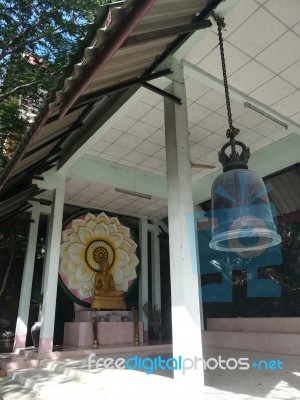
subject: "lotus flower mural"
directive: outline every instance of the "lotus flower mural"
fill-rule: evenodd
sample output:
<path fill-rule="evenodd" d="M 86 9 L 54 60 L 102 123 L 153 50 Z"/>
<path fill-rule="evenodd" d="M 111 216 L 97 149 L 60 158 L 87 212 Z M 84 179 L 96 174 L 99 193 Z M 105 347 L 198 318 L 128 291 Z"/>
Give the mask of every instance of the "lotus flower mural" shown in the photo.
<path fill-rule="evenodd" d="M 103 212 L 98 215 L 89 213 L 73 220 L 66 227 L 62 234 L 62 239 L 60 257 L 60 266 L 59 271 L 61 280 L 64 285 L 79 302 L 89 305 L 92 301 L 96 273 L 99 271 L 99 262 L 103 259 L 108 260 L 110 268 L 109 273 L 113 276 L 116 289 L 127 292 L 134 279 L 137 277 L 136 270 L 139 263 L 136 253 L 137 245 L 133 239 L 129 228 L 121 224 L 117 217 L 110 217 Z"/>

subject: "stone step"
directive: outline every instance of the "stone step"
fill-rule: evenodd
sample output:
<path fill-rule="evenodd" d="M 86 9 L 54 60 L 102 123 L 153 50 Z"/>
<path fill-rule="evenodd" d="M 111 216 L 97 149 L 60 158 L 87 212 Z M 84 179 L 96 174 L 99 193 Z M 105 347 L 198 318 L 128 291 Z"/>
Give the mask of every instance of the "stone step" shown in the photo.
<path fill-rule="evenodd" d="M 84 384 L 63 374 L 43 368 L 32 368 L 28 369 L 24 369 L 8 371 L 8 376 L 12 379 L 40 396 L 44 399 L 51 400 L 58 398 L 70 399 L 72 398 L 77 399 L 84 398 L 84 391 L 86 388 Z"/>
<path fill-rule="evenodd" d="M 112 369 L 106 370 L 88 371 L 87 366 L 81 365 L 84 360 L 73 360 L 73 366 L 71 360 L 62 360 L 45 363 L 43 367 L 28 369 L 8 371 L 8 376 L 17 382 L 41 396 L 42 400 L 52 400 L 56 398 L 67 400 L 80 400 L 87 398 L 90 400 L 114 400 L 118 398 L 125 398 L 129 397 L 133 400 L 143 398 L 143 400 L 158 399 L 173 399 L 173 380 L 162 376 L 150 375 L 137 371 Z"/>
<path fill-rule="evenodd" d="M 300 318 L 296 317 L 287 317 L 283 318 L 276 317 L 272 317 L 268 318 L 207 318 L 207 331 L 233 331 L 258 332 L 286 333 L 300 333 Z"/>
<path fill-rule="evenodd" d="M 33 391 L 29 388 L 24 387 L 23 385 L 13 380 L 9 377 L 3 377 L 5 378 L 0 378 L 0 399 L 3 400 L 42 400 L 39 394 Z"/>
<path fill-rule="evenodd" d="M 31 357 L 37 354 L 38 350 L 39 349 L 32 347 L 28 347 L 30 348 L 20 348 L 15 350 L 14 354 L 19 357 Z"/>
<path fill-rule="evenodd" d="M 168 358 L 172 351 L 170 345 L 151 347 L 135 347 L 135 352 L 124 349 L 95 349 L 85 350 L 81 357 L 74 358 L 68 357 L 68 352 L 55 353 L 51 355 L 59 358 L 55 360 L 30 360 L 39 364 L 36 368 L 21 368 L 20 361 L 17 369 L 7 370 L 8 379 L 12 379 L 13 384 L 19 385 L 20 393 L 25 393 L 28 399 L 53 400 L 57 398 L 67 400 L 81 400 L 85 398 L 92 400 L 114 400 L 118 397 L 122 398 L 127 396 L 134 400 L 142 398 L 146 400 L 153 399 L 153 394 L 158 399 L 173 399 L 173 381 L 170 377 L 170 371 L 165 372 L 164 376 L 147 375 L 143 372 L 127 370 L 88 369 L 88 357 L 91 353 L 95 353 L 95 360 L 100 357 L 107 358 L 125 358 L 137 355 L 143 358 L 148 357 L 154 357 L 165 354 Z M 12 361 L 20 357 L 14 356 Z M 14 398 L 19 400 L 19 396 Z M 30 396 L 31 391 L 34 395 Z"/>
<path fill-rule="evenodd" d="M 126 359 L 131 357 L 136 356 L 143 358 L 153 358 L 159 355 L 166 359 L 173 356 L 172 355 L 171 351 L 163 353 L 162 352 L 158 353 L 154 351 L 150 353 L 142 351 L 143 352 L 137 352 L 133 355 L 132 353 L 120 353 L 95 354 L 93 359 L 94 361 L 93 365 L 89 369 L 88 360 L 88 356 L 84 358 L 63 359 L 57 360 L 40 360 L 39 367 L 43 368 L 50 371 L 59 373 L 73 378 L 79 381 L 89 383 L 94 381 L 96 375 L 105 372 L 103 369 L 96 370 L 96 362 L 98 358 L 112 358 L 115 360 L 118 358 L 124 358 Z M 161 370 L 159 371 L 154 371 L 154 375 L 155 374 L 159 373 L 160 376 L 172 377 L 172 373 L 167 370 L 165 371 Z"/>
<path fill-rule="evenodd" d="M 33 359 L 34 355 L 32 352 L 25 353 L 21 352 L 22 353 L 12 353 L 5 355 L 2 354 L 0 360 L 0 368 L 5 371 L 10 370 L 8 369 L 24 368 L 37 367 L 39 363 L 38 359 Z"/>
<path fill-rule="evenodd" d="M 294 333 L 279 333 L 265 332 L 221 331 L 205 331 L 203 334 L 203 344 L 207 347 L 217 347 L 222 348 L 253 351 L 269 353 L 295 355 L 300 355 L 300 334 Z"/>
<path fill-rule="evenodd" d="M 136 346 L 131 344 L 117 347 L 109 347 L 101 346 L 97 348 L 73 349 L 65 349 L 45 354 L 39 354 L 36 349 L 31 348 L 27 349 L 21 349 L 13 353 L 5 355 L 0 355 L 0 368 L 6 371 L 12 369 L 22 369 L 34 367 L 39 367 L 41 359 L 62 359 L 87 358 L 91 353 L 95 353 L 100 356 L 101 355 L 106 356 L 114 354 L 119 354 L 119 355 L 127 353 L 130 354 L 168 354 L 172 353 L 172 344 L 160 344 L 156 344 Z"/>

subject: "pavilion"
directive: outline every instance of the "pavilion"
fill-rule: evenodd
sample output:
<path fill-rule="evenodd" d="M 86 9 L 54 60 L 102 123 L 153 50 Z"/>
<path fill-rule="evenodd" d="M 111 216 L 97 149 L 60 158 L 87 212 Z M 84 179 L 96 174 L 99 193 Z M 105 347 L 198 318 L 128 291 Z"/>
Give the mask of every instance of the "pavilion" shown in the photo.
<path fill-rule="evenodd" d="M 197 244 L 193 213 L 203 201 L 209 200 L 212 183 L 221 172 L 217 151 L 226 141 L 227 118 L 216 25 L 210 16 L 213 10 L 226 19 L 225 50 L 234 123 L 241 132 L 239 137 L 252 150 L 249 167 L 264 177 L 300 162 L 300 52 L 300 6 L 298 1 L 254 0 L 144 0 L 128 0 L 103 9 L 72 56 L 57 85 L 50 93 L 26 139 L 1 177 L 0 202 L 0 220 L 5 221 L 23 210 L 33 214 L 23 278 L 16 332 L 15 349 L 24 347 L 27 329 L 28 311 L 40 214 L 50 214 L 44 278 L 44 301 L 39 351 L 40 355 L 52 352 L 56 295 L 64 205 L 68 204 L 96 210 L 138 217 L 140 221 L 140 251 L 141 273 L 139 285 L 139 299 L 141 307 L 148 299 L 148 232 L 151 232 L 152 272 L 152 298 L 159 306 L 161 301 L 160 262 L 158 234 L 161 226 L 169 232 L 172 306 L 173 353 L 187 358 L 202 354 L 202 321 L 197 268 Z M 191 371 L 182 379 L 199 385 L 199 371 Z M 141 314 L 146 332 L 148 323 Z M 51 206 L 44 206 L 45 200 L 51 200 Z"/>

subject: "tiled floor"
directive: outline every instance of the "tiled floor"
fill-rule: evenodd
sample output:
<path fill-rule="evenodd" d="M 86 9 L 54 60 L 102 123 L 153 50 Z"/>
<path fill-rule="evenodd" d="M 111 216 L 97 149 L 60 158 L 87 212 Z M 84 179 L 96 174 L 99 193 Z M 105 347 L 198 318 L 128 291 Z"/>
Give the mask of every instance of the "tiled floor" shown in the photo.
<path fill-rule="evenodd" d="M 7 378 L 1 378 L 0 388 L 2 395 L 1 400 L 10 400 L 14 399 L 27 400 L 30 393 L 24 386 L 32 388 L 33 398 L 52 399 L 58 397 L 66 399 L 106 399 L 129 398 L 133 399 L 146 398 L 178 399 L 171 372 L 158 370 L 148 375 L 141 371 L 108 369 L 88 370 L 87 354 L 78 358 L 68 358 L 57 360 L 44 360 L 37 369 L 17 370 L 9 373 L 18 383 Z M 260 369 L 251 366 L 249 370 L 223 370 L 219 368 L 205 371 L 205 397 L 200 397 L 209 400 L 236 400 L 264 399 L 269 400 L 295 400 L 300 398 L 300 377 L 299 356 L 290 356 L 276 354 L 207 348 L 204 351 L 204 359 L 223 357 L 223 361 L 232 358 L 248 358 L 250 364 L 263 360 L 280 360 L 283 370 L 265 369 L 265 363 L 261 363 Z M 106 356 L 123 357 L 132 357 L 134 352 L 112 354 L 112 349 L 107 349 Z M 186 390 L 189 399 L 199 399 L 200 393 L 191 394 Z M 158 353 L 151 355 L 152 352 L 142 352 L 140 356 L 156 357 Z M 166 358 L 172 354 L 162 353 L 162 357 Z"/>

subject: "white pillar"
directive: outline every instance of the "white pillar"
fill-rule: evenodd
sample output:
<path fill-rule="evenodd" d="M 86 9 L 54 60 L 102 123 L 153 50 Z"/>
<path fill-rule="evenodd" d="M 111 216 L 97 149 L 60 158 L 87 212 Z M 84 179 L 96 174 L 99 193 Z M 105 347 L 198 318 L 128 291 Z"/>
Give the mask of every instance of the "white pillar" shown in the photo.
<path fill-rule="evenodd" d="M 165 119 L 166 141 L 167 169 L 168 197 L 169 233 L 170 249 L 170 267 L 172 311 L 173 356 L 192 359 L 189 364 L 197 358 L 202 358 L 202 345 L 199 298 L 198 267 L 192 264 L 197 263 L 196 248 L 196 229 L 190 229 L 189 221 L 193 215 L 193 206 L 190 161 L 187 109 L 185 88 L 182 64 L 174 60 L 172 64 L 173 76 L 173 82 L 170 88 L 175 95 L 182 99 L 182 105 L 179 105 L 165 98 Z M 197 393 L 197 397 L 201 398 L 201 393 L 204 389 L 204 382 L 203 363 L 199 361 L 197 367 L 186 370 L 184 375 L 180 370 L 174 370 L 174 375 L 178 397 L 188 394 L 186 390 Z"/>
<path fill-rule="evenodd" d="M 42 311 L 39 347 L 39 353 L 43 353 L 52 352 L 55 315 L 57 288 L 58 277 L 62 224 L 64 203 L 65 181 L 64 177 L 57 176 L 56 183 L 56 187 L 53 191 L 52 206 L 48 229 L 47 248 L 46 260 L 44 276 L 44 290 L 43 295 L 44 295 Z"/>
<path fill-rule="evenodd" d="M 148 340 L 148 321 L 143 311 L 143 305 L 148 302 L 148 237 L 147 222 L 147 218 L 140 218 L 139 231 L 140 253 L 140 261 L 141 267 L 140 267 L 139 290 L 139 320 L 143 321 L 144 331 L 144 340 Z"/>
<path fill-rule="evenodd" d="M 200 310 L 200 318 L 201 330 L 203 331 L 205 330 L 204 323 L 203 302 L 203 297 L 201 291 L 201 285 L 200 263 L 199 244 L 198 239 L 196 236 L 195 249 L 195 257 L 196 255 L 195 269 L 195 271 L 197 267 L 197 274 L 198 272 L 200 277 L 199 280 L 199 294 L 200 304 L 199 302 Z M 197 233 L 198 230 L 197 225 L 197 213 L 201 212 L 201 216 L 203 219 L 203 215 L 202 217 L 204 211 L 200 205 L 195 206 L 195 203 L 194 206 L 194 214 L 193 218 L 190 219 L 190 228 L 195 227 Z"/>
<path fill-rule="evenodd" d="M 24 348 L 26 344 L 26 340 L 28 325 L 28 321 L 30 306 L 31 293 L 36 251 L 38 231 L 40 215 L 40 204 L 35 202 L 34 202 L 32 207 L 31 216 L 32 221 L 30 227 L 29 231 L 29 235 L 26 254 L 23 273 L 19 305 L 17 321 L 15 333 L 14 350 L 20 348 Z"/>
<path fill-rule="evenodd" d="M 45 293 L 46 289 L 45 284 L 45 275 L 46 267 L 48 260 L 47 254 L 50 252 L 51 234 L 51 230 L 52 216 L 51 218 L 52 211 L 52 207 L 51 205 L 49 214 L 47 216 L 46 234 L 45 243 L 45 247 L 46 251 L 45 252 L 45 256 L 43 264 L 41 282 L 41 293 Z M 41 318 L 41 308 L 39 311 L 39 322 Z"/>
<path fill-rule="evenodd" d="M 152 289 L 152 304 L 157 305 L 160 310 L 161 307 L 161 288 L 160 265 L 160 255 L 159 240 L 158 236 L 159 232 L 157 221 L 155 221 L 153 225 L 153 229 L 151 233 L 151 267 Z"/>

